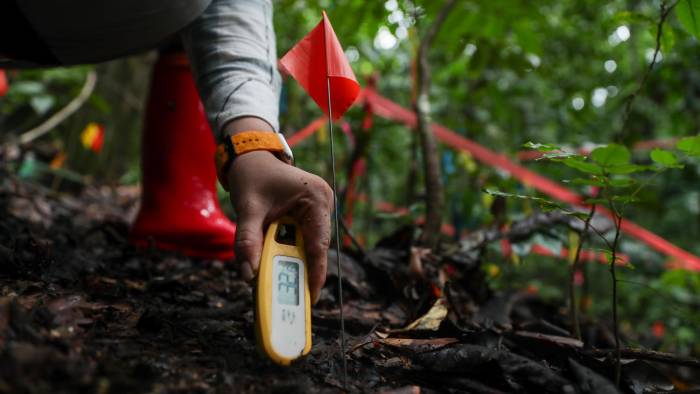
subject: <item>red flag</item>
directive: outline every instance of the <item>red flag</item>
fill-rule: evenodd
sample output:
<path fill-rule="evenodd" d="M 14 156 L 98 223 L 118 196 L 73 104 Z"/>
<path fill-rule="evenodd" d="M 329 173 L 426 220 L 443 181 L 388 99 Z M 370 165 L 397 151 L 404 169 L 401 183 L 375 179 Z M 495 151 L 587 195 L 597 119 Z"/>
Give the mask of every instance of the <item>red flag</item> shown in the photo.
<path fill-rule="evenodd" d="M 323 12 L 323 17 L 319 24 L 306 36 L 291 49 L 280 61 L 282 68 L 299 82 L 299 83 L 325 113 L 328 113 L 327 76 L 330 81 L 332 117 L 335 121 L 340 118 L 354 102 L 359 93 L 360 87 L 325 12 Z"/>

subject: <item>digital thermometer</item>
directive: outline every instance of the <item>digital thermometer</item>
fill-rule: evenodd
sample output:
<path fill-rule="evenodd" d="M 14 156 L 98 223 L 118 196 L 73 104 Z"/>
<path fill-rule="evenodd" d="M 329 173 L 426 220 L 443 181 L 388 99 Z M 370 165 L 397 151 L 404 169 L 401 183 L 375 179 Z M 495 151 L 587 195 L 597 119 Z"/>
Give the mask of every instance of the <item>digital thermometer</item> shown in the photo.
<path fill-rule="evenodd" d="M 284 217 L 269 226 L 265 237 L 258 275 L 255 305 L 256 336 L 258 347 L 277 364 L 288 365 L 295 359 L 308 353 L 311 348 L 311 310 L 307 268 L 301 231 L 295 220 L 290 217 Z"/>

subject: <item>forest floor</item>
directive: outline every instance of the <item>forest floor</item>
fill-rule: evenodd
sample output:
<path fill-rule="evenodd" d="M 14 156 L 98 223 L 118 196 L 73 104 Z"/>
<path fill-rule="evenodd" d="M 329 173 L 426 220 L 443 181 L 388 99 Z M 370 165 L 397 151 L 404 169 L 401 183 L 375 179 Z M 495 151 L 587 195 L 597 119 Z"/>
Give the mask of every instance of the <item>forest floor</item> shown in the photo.
<path fill-rule="evenodd" d="M 338 342 L 339 328 L 334 261 L 329 262 L 329 280 L 313 313 L 313 347 L 310 355 L 286 368 L 276 366 L 257 353 L 254 339 L 251 287 L 241 280 L 232 263 L 195 260 L 169 253 L 134 248 L 127 242 L 128 218 L 138 204 L 138 189 L 86 187 L 78 193 L 56 193 L 44 187 L 18 180 L 0 169 L 0 393 L 127 393 L 334 392 L 343 391 L 343 374 Z M 570 336 L 565 309 L 542 302 L 537 296 L 526 292 L 500 293 L 488 289 L 476 252 L 458 244 L 444 246 L 439 257 L 410 248 L 412 229 L 402 229 L 369 251 L 356 251 L 343 256 L 348 375 L 346 392 L 615 393 L 612 357 L 593 348 L 612 348 L 610 329 L 603 323 L 587 322 L 584 327 L 586 345 Z M 697 360 L 649 352 L 625 356 L 620 392 L 656 392 L 700 387 L 700 371 Z"/>

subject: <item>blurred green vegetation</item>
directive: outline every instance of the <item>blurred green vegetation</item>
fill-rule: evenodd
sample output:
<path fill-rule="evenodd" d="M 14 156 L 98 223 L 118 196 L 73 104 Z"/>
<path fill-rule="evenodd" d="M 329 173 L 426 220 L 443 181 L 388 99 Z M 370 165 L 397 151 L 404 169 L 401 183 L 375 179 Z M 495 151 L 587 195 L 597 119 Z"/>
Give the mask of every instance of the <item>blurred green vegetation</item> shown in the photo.
<path fill-rule="evenodd" d="M 635 92 L 651 60 L 655 46 L 661 1 L 496 0 L 490 2 L 461 0 L 449 16 L 431 49 L 433 120 L 513 159 L 527 140 L 575 148 L 613 142 L 622 125 L 626 99 Z M 411 65 L 416 45 L 416 29 L 424 31 L 438 11 L 441 1 L 280 0 L 275 2 L 275 22 L 280 56 L 319 22 L 321 10 L 326 9 L 362 86 L 372 74 L 378 77 L 377 89 L 383 95 L 409 108 L 411 104 Z M 69 153 L 65 167 L 107 184 L 137 183 L 141 121 L 153 53 L 94 66 L 98 73 L 98 87 L 86 106 L 42 139 Z M 681 0 L 663 25 L 660 56 L 632 107 L 623 144 L 631 148 L 636 142 L 679 138 L 700 133 L 700 51 L 698 27 L 692 15 L 700 15 L 700 0 Z M 621 314 L 626 332 L 635 332 L 640 343 L 648 343 L 655 322 L 664 322 L 662 349 L 698 353 L 700 275 L 678 270 L 665 271 L 663 257 L 625 236 L 621 251 L 631 257 L 634 269 L 621 269 Z M 368 244 L 420 215 L 423 208 L 409 197 L 411 166 L 421 159 L 412 153 L 413 135 L 405 126 L 377 118 L 366 136 L 361 130 L 364 113 L 358 105 L 345 118 L 358 138 L 368 138 L 368 175 L 360 180 L 359 189 L 368 199 L 357 203 L 352 231 Z M 626 211 L 626 216 L 687 250 L 700 256 L 700 166 L 696 160 L 656 178 L 637 197 L 641 200 Z M 471 157 L 442 146 L 441 150 L 447 197 L 445 219 L 459 230 L 472 231 L 501 220 L 492 214 L 493 197 L 480 192 L 487 188 L 521 194 L 537 194 L 499 171 L 476 163 Z M 0 140 L 34 127 L 77 94 L 89 67 L 52 70 L 9 71 L 10 92 L 0 100 Z M 489 261 L 500 269 L 491 279 L 498 288 L 522 289 L 532 285 L 552 301 L 566 302 L 567 262 L 527 253 L 533 241 L 566 248 L 568 240 L 567 229 L 556 230 L 516 246 L 517 262 L 502 257 L 498 251 L 489 252 Z M 294 81 L 285 82 L 281 106 L 283 131 L 292 134 L 320 115 L 319 110 Z M 305 141 L 294 150 L 300 167 L 329 178 L 327 139 L 323 133 Z M 589 316 L 609 316 L 609 280 L 605 265 L 588 264 L 591 301 Z M 79 134 L 91 120 L 106 126 L 105 147 L 99 155 L 81 148 Z M 554 180 L 573 179 L 576 171 L 545 161 L 529 161 L 525 166 Z M 531 201 L 507 201 L 504 211 L 509 221 L 522 218 L 537 208 Z M 337 131 L 338 168 L 345 169 L 351 153 L 347 136 Z M 386 214 L 375 208 L 380 200 L 411 209 L 407 215 Z M 648 151 L 635 151 L 633 161 L 648 165 Z M 346 185 L 347 172 L 339 171 L 339 185 Z"/>

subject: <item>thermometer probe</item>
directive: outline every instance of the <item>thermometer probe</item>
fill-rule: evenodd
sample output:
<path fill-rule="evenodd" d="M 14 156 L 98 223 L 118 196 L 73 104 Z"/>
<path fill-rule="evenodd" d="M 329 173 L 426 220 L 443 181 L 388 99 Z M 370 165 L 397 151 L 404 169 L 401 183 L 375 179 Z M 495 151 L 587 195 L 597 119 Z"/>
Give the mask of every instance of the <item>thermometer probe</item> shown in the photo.
<path fill-rule="evenodd" d="M 270 225 L 265 236 L 255 292 L 255 317 L 256 337 L 258 348 L 277 364 L 287 366 L 295 359 L 308 353 L 311 348 L 311 310 L 307 268 L 302 235 L 299 226 L 293 218 L 286 216 Z"/>

